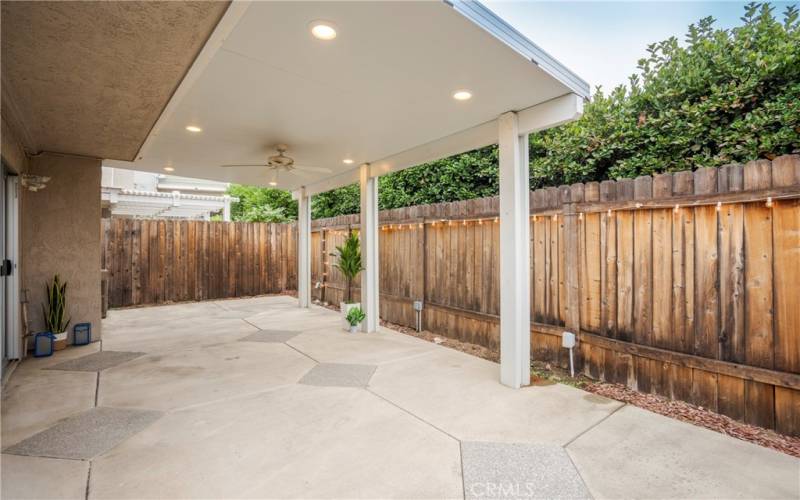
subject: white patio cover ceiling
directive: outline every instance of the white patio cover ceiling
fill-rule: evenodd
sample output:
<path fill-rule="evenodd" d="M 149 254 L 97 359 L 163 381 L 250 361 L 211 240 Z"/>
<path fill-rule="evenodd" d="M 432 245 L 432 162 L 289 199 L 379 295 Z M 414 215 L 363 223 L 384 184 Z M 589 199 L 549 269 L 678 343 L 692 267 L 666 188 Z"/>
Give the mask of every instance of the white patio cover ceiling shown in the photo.
<path fill-rule="evenodd" d="M 263 162 L 283 142 L 298 165 L 330 169 L 330 173 L 280 173 L 277 187 L 292 190 L 305 186 L 310 194 L 358 181 L 358 165 L 368 162 L 376 175 L 497 142 L 497 116 L 508 111 L 519 111 L 521 124 L 530 123 L 528 129 L 545 128 L 572 119 L 580 113 L 582 100 L 589 92 L 588 85 L 478 3 L 469 2 L 233 2 L 145 141 L 135 162 L 106 161 L 109 166 L 159 172 L 171 165 L 177 175 L 264 186 L 271 180 L 265 168 L 222 168 L 222 164 Z M 338 34 L 334 40 L 324 41 L 312 37 L 309 23 L 321 19 L 333 24 Z M 474 96 L 466 102 L 451 98 L 458 89 L 468 89 Z M 200 134 L 186 131 L 189 124 L 202 128 Z M 526 123 L 523 109 L 530 113 Z"/>

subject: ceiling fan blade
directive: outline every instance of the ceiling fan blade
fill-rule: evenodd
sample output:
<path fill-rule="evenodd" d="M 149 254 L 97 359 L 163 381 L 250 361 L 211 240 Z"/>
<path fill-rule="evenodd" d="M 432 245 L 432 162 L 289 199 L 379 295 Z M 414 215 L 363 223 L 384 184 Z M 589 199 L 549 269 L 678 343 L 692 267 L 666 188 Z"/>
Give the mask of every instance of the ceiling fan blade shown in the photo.
<path fill-rule="evenodd" d="M 286 173 L 290 174 L 304 178 L 309 178 L 313 177 L 314 174 L 312 172 L 301 170 L 299 170 L 295 168 L 284 173 Z"/>
<path fill-rule="evenodd" d="M 221 167 L 229 168 L 230 167 L 267 167 L 270 165 L 264 164 L 224 164 L 226 165 L 221 165 Z"/>
<path fill-rule="evenodd" d="M 294 165 L 292 169 L 309 172 L 328 173 L 332 173 L 332 170 L 327 168 L 321 167 L 298 166 Z"/>

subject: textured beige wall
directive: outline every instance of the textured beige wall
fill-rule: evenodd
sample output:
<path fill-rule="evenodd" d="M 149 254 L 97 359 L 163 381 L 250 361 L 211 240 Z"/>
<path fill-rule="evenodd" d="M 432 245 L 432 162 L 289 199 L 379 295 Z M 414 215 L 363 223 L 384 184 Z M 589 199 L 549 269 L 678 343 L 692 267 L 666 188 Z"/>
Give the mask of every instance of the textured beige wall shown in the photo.
<path fill-rule="evenodd" d="M 22 287 L 28 290 L 30 323 L 34 332 L 44 330 L 41 305 L 45 300 L 44 285 L 57 273 L 68 282 L 67 301 L 71 319 L 70 332 L 74 323 L 91 322 L 94 341 L 100 338 L 101 325 L 100 253 L 101 247 L 100 218 L 101 214 L 100 197 L 101 160 L 43 154 L 30 160 L 29 169 L 30 173 L 52 177 L 46 188 L 37 192 L 24 191 L 22 197 L 22 232 L 21 251 L 23 260 Z"/>
<path fill-rule="evenodd" d="M 15 130 L 10 126 L 4 113 L 0 113 L 0 120 L 1 124 L 0 133 L 0 154 L 3 160 L 10 169 L 18 174 L 26 171 L 28 161 L 21 143 Z"/>

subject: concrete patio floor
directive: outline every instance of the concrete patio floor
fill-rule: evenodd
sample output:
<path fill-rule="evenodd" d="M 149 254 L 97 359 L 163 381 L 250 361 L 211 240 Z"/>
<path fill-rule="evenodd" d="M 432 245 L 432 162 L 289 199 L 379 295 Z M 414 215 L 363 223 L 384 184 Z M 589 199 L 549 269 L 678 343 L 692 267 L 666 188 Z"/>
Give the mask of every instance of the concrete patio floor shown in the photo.
<path fill-rule="evenodd" d="M 480 497 L 579 498 L 800 498 L 800 460 L 760 447 L 559 384 L 512 390 L 498 384 L 499 365 L 389 330 L 374 334 L 348 334 L 340 330 L 338 314 L 318 307 L 301 311 L 291 297 L 258 298 L 111 311 L 105 323 L 101 353 L 101 344 L 70 348 L 51 357 L 21 362 L 4 390 L 2 410 L 2 498 L 469 498 Z"/>

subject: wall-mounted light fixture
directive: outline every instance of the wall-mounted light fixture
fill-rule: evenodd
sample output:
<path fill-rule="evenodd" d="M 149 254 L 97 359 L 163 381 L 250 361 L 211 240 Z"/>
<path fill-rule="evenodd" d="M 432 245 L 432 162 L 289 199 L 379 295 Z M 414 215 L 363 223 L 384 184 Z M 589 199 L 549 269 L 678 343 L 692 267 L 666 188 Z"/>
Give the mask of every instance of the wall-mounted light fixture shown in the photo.
<path fill-rule="evenodd" d="M 47 182 L 51 179 L 50 177 L 32 174 L 21 174 L 21 185 L 30 191 L 35 192 L 45 188 Z"/>

